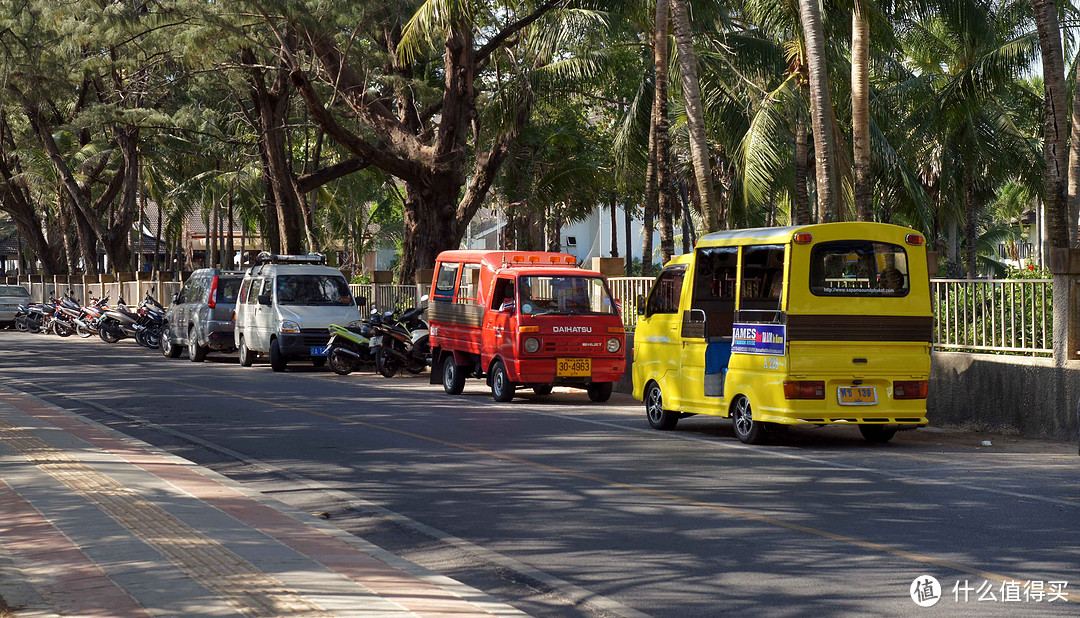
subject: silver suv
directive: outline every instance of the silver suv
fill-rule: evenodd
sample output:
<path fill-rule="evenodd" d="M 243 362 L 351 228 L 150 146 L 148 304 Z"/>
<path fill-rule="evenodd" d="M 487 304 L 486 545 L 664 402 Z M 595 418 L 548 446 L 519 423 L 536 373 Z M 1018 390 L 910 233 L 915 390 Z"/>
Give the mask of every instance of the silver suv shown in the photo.
<path fill-rule="evenodd" d="M 210 268 L 198 270 L 192 273 L 180 293 L 175 296 L 166 314 L 161 343 L 162 354 L 168 358 L 177 358 L 186 347 L 191 362 L 202 362 L 210 351 L 230 351 L 234 349 L 234 308 L 244 273 L 239 271 L 226 271 Z"/>

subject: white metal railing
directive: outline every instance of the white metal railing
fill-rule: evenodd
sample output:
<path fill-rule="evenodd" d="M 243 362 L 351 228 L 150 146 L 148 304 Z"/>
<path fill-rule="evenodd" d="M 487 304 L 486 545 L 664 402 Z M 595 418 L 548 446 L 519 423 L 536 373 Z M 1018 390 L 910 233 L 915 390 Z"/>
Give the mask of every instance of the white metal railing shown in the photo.
<path fill-rule="evenodd" d="M 350 288 L 354 296 L 358 297 L 362 296 L 367 299 L 367 308 L 377 310 L 381 312 L 405 310 L 422 304 L 420 299 L 426 294 L 429 286 L 425 285 L 360 284 L 350 284 Z"/>
<path fill-rule="evenodd" d="M 1002 353 L 1047 356 L 1053 353 L 1052 279 L 995 279 L 977 280 L 955 279 L 931 279 L 935 319 L 934 348 L 944 350 Z"/>
<path fill-rule="evenodd" d="M 1046 356 L 1052 355 L 1053 293 L 1051 279 L 931 279 L 934 314 L 934 348 L 941 350 Z M 136 304 L 149 292 L 166 307 L 182 286 L 182 282 L 136 281 L 106 283 L 32 282 L 23 277 L 18 283 L 29 290 L 33 299 L 39 302 L 70 291 L 79 303 L 107 295 L 113 306 L 121 297 L 130 304 Z M 420 298 L 429 291 L 427 285 L 396 285 L 350 284 L 353 295 L 366 297 L 369 308 L 381 311 L 402 310 L 421 304 Z M 636 328 L 638 298 L 647 296 L 654 280 L 650 277 L 615 277 L 607 279 L 614 298 L 619 305 L 624 325 L 629 332 Z"/>
<path fill-rule="evenodd" d="M 608 281 L 613 298 L 620 307 L 623 324 L 628 331 L 633 331 L 636 327 L 638 316 L 638 296 L 647 296 L 655 278 L 651 277 L 611 277 Z"/>

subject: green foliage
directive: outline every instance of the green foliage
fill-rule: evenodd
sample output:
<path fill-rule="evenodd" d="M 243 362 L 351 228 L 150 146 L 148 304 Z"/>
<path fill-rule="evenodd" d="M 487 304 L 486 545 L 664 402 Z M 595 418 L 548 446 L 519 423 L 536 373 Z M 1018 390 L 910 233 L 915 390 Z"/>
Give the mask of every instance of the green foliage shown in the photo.
<path fill-rule="evenodd" d="M 74 215 L 62 196 L 62 179 L 28 120 L 26 105 L 42 112 L 62 159 L 91 202 L 102 197 L 123 160 L 116 136 L 138 128 L 142 192 L 166 211 L 165 235 L 177 238 L 186 221 L 228 204 L 242 228 L 259 235 L 267 224 L 267 180 L 258 138 L 265 134 L 252 107 L 252 67 L 240 66 L 240 50 L 251 49 L 266 81 L 276 78 L 284 40 L 308 29 L 331 38 L 356 74 L 358 94 L 383 100 L 386 114 L 401 120 L 412 107 L 427 136 L 440 129 L 447 36 L 468 34 L 480 47 L 496 33 L 546 4 L 539 0 L 518 2 L 470 0 L 361 0 L 336 3 L 317 0 L 114 2 L 91 0 L 0 0 L 0 113 L 4 130 L 0 154 L 15 165 L 11 186 L 24 190 L 58 249 Z M 921 229 L 940 251 L 951 223 L 974 222 L 974 234 L 959 244 L 976 247 L 981 272 L 1010 277 L 996 247 L 1021 240 L 1016 221 L 1039 201 L 1042 190 L 1042 80 L 1028 75 L 1038 50 L 1030 3 L 1017 1 L 941 0 L 932 3 L 863 5 L 872 25 L 870 87 L 872 167 L 876 218 Z M 611 202 L 638 207 L 643 203 L 653 76 L 651 46 L 654 3 L 567 0 L 493 49 L 475 76 L 474 117 L 454 130 L 470 134 L 446 159 L 460 159 L 465 177 L 501 132 L 514 128 L 522 101 L 531 110 L 493 185 L 492 204 L 522 203 L 530 222 L 577 220 Z M 732 228 L 787 222 L 795 201 L 795 118 L 808 112 L 805 63 L 797 3 L 756 0 L 734 5 L 690 1 L 717 200 Z M 403 246 L 406 182 L 369 166 L 305 194 L 314 246 L 358 256 L 375 249 Z M 298 177 L 354 156 L 321 131 L 295 92 L 286 91 L 284 126 L 291 167 Z M 829 5 L 824 12 L 830 80 L 844 175 L 850 146 L 850 6 Z M 371 134 L 354 105 L 333 89 L 333 77 L 303 43 L 288 48 L 316 83 L 317 93 L 340 124 L 386 149 L 402 147 L 394 140 Z M 693 185 L 678 62 L 672 57 L 669 101 L 674 182 Z M 400 33 L 396 48 L 379 38 L 382 32 Z M 101 219 L 108 224 L 116 208 L 106 204 Z"/>

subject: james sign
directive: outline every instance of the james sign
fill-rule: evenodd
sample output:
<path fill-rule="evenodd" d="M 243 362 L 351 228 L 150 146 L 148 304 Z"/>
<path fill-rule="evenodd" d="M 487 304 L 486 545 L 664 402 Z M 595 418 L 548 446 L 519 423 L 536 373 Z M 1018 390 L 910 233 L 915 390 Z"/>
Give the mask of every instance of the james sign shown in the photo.
<path fill-rule="evenodd" d="M 765 355 L 783 356 L 785 352 L 786 334 L 786 324 L 751 324 L 735 323 L 733 329 L 732 352 Z"/>

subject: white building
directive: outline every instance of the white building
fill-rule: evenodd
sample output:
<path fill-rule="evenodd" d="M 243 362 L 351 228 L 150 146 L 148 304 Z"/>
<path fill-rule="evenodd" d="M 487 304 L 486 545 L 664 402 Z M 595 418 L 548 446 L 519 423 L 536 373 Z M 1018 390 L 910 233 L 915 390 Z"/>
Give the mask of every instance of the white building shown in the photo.
<path fill-rule="evenodd" d="M 593 257 L 611 257 L 612 222 L 610 208 L 598 205 L 585 219 L 564 225 L 561 232 L 561 242 L 562 250 L 576 257 L 581 263 Z M 499 218 L 497 211 L 485 211 L 478 213 L 463 244 L 463 248 L 484 249 L 499 249 L 500 232 L 505 222 Z M 632 216 L 630 228 L 630 256 L 641 260 L 643 222 L 639 216 Z M 627 240 L 624 210 L 622 206 L 616 206 L 616 233 L 619 257 L 626 258 Z M 675 255 L 682 254 L 682 229 L 677 223 L 675 233 Z M 660 263 L 659 233 L 654 231 L 653 245 L 654 249 L 653 262 Z"/>

